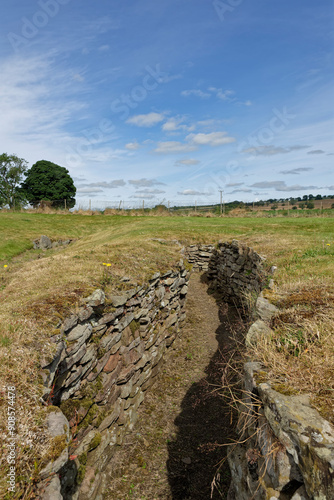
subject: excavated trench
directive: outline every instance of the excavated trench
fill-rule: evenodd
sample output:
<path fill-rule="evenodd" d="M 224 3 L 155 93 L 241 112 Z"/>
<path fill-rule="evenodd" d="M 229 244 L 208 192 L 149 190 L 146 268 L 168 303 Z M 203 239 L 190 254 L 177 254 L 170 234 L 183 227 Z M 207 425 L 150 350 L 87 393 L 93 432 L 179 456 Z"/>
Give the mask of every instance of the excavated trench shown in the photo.
<path fill-rule="evenodd" d="M 134 499 L 147 500 L 163 499 L 174 500 L 201 500 L 226 498 L 230 482 L 230 473 L 226 458 L 226 445 L 235 439 L 236 418 L 227 400 L 222 395 L 222 380 L 226 380 L 230 357 L 236 356 L 238 340 L 242 339 L 245 328 L 239 311 L 208 292 L 208 284 L 204 274 L 193 273 L 190 280 L 186 307 L 187 321 L 165 359 L 155 384 L 148 392 L 138 411 L 138 421 L 133 431 L 128 433 L 105 470 L 101 498 L 109 500 Z"/>

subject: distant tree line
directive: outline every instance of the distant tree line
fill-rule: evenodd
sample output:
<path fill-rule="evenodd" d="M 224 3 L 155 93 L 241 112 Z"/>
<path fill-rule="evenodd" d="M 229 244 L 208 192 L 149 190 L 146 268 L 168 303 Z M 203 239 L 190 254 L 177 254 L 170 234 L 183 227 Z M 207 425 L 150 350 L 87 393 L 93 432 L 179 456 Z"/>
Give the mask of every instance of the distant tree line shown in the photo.
<path fill-rule="evenodd" d="M 76 190 L 74 183 L 67 169 L 49 161 L 43 160 L 37 161 L 29 170 L 25 159 L 4 153 L 0 157 L 0 207 L 19 208 L 29 204 L 36 207 L 42 202 L 52 204 L 52 206 L 59 208 L 70 208 L 74 207 Z"/>

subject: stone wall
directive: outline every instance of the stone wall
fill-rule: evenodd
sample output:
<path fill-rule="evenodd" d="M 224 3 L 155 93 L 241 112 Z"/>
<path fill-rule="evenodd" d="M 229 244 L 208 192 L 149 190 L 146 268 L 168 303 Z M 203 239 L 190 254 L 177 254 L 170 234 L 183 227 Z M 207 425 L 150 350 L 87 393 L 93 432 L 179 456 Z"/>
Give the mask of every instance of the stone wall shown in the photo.
<path fill-rule="evenodd" d="M 137 410 L 144 398 L 146 390 L 154 383 L 165 351 L 173 342 L 185 318 L 184 310 L 189 273 L 180 261 L 180 271 L 170 271 L 163 275 L 156 273 L 146 286 L 137 287 L 106 299 L 103 290 L 97 290 L 86 300 L 84 305 L 61 324 L 59 331 L 52 339 L 56 344 L 56 353 L 52 359 L 42 360 L 42 375 L 45 387 L 44 401 L 49 405 L 48 428 L 51 442 L 59 447 L 55 458 L 43 469 L 39 486 L 40 497 L 44 499 L 99 499 L 103 490 L 103 470 L 113 454 L 117 445 L 121 445 L 125 432 L 134 426 L 137 416 Z"/>
<path fill-rule="evenodd" d="M 188 248 L 186 254 L 188 260 L 193 266 L 194 270 L 205 271 L 208 277 L 212 282 L 212 286 L 220 291 L 223 299 L 234 304 L 239 305 L 245 300 L 245 294 L 254 292 L 257 296 L 267 283 L 267 274 L 264 270 L 263 266 L 264 258 L 249 247 L 234 240 L 231 243 L 227 242 L 219 242 L 217 246 L 209 245 L 193 245 Z"/>
<path fill-rule="evenodd" d="M 240 407 L 238 427 L 240 435 L 240 444 L 229 446 L 228 459 L 232 476 L 232 481 L 228 500 L 273 500 L 277 499 L 306 500 L 330 500 L 334 498 L 334 430 L 328 421 L 324 420 L 310 404 L 310 399 L 308 395 L 295 396 L 284 394 L 286 387 L 272 386 L 267 380 L 267 373 L 258 361 L 251 361 L 244 364 L 243 397 Z M 268 323 L 277 310 L 261 293 L 257 300 L 256 307 L 259 318 L 249 329 L 246 339 L 247 346 L 263 341 L 263 337 L 273 335 Z"/>

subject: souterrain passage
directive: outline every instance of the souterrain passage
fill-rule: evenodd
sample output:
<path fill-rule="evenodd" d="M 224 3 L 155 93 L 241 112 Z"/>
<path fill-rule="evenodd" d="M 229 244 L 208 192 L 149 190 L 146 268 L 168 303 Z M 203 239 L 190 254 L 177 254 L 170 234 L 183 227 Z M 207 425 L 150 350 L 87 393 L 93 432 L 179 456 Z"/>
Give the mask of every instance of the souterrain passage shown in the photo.
<path fill-rule="evenodd" d="M 187 303 L 187 321 L 165 360 L 154 386 L 149 390 L 139 410 L 138 421 L 133 431 L 126 436 L 124 444 L 115 454 L 107 469 L 107 485 L 103 498 L 110 500 L 132 499 L 149 500 L 161 499 L 176 500 L 202 500 L 226 498 L 231 476 L 226 462 L 221 463 L 226 455 L 226 444 L 234 440 L 236 420 L 230 407 L 222 396 L 222 379 L 226 379 L 229 359 L 233 356 L 244 329 L 243 322 L 237 310 L 223 303 L 207 292 L 208 286 L 204 277 L 194 273 L 190 281 Z M 217 487 L 211 486 L 214 480 Z"/>

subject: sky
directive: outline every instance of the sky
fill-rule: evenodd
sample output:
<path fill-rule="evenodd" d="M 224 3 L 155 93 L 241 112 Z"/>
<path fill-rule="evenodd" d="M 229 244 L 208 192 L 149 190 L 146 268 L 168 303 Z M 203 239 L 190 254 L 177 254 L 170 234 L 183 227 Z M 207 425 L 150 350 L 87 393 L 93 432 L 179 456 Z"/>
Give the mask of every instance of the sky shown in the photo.
<path fill-rule="evenodd" d="M 220 203 L 220 190 L 226 202 L 235 200 L 250 201 L 334 193 L 333 159 L 334 103 L 333 76 L 334 0 L 128 0 L 2 0 L 0 58 L 0 151 L 26 159 L 30 168 L 38 160 L 48 160 L 67 168 L 77 187 L 77 203 L 83 206 L 91 200 L 92 205 L 131 204 L 190 204 Z"/>

